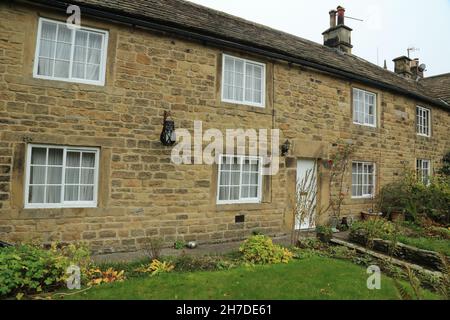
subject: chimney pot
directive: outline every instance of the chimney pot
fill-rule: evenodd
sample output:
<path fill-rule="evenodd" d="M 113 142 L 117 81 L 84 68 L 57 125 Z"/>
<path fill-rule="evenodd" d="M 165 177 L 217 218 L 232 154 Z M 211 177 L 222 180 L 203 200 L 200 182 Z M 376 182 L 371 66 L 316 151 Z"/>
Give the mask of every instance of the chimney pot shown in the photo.
<path fill-rule="evenodd" d="M 329 12 L 330 18 L 330 28 L 332 28 L 336 27 L 336 15 L 337 11 L 336 10 L 332 10 Z"/>
<path fill-rule="evenodd" d="M 340 25 L 344 25 L 345 10 L 342 6 L 338 6 L 337 9 L 337 16 L 338 14 L 337 22 L 338 20 L 337 24 Z"/>

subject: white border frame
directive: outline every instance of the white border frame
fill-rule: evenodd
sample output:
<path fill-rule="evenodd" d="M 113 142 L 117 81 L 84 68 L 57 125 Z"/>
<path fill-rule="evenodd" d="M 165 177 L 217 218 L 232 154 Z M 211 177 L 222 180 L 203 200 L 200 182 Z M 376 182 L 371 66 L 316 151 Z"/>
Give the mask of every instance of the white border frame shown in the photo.
<path fill-rule="evenodd" d="M 55 145 L 35 144 L 28 144 L 26 156 L 26 166 L 24 198 L 24 209 L 44 209 L 67 208 L 96 208 L 98 204 L 98 193 L 99 173 L 100 169 L 99 167 L 100 149 L 91 147 L 76 147 Z M 65 160 L 67 151 L 74 151 L 81 152 L 86 151 L 95 153 L 94 187 L 94 197 L 93 201 L 76 201 L 64 202 L 63 198 L 61 199 L 61 203 L 40 204 L 29 203 L 29 183 L 31 163 L 31 149 L 35 147 L 63 149 L 63 156 L 62 188 L 64 188 L 65 170 Z"/>
<path fill-rule="evenodd" d="M 352 102 L 351 100 L 352 108 L 352 118 L 353 124 L 361 126 L 376 128 L 378 127 L 378 97 L 377 93 L 355 87 L 352 87 Z M 355 90 L 362 91 L 362 92 L 374 95 L 374 108 L 375 106 L 374 115 L 374 124 L 361 123 L 355 122 L 354 117 L 355 112 L 354 97 L 355 96 L 354 92 Z"/>
<path fill-rule="evenodd" d="M 377 166 L 375 162 L 355 160 L 351 162 L 353 168 L 353 164 L 356 163 L 373 165 L 373 194 L 367 195 L 357 196 L 353 196 L 353 183 L 351 183 L 351 198 L 356 200 L 359 199 L 371 199 L 375 197 L 376 193 L 376 189 L 377 181 L 376 182 L 377 176 Z M 352 178 L 353 176 L 353 169 L 351 172 Z"/>
<path fill-rule="evenodd" d="M 415 121 L 416 129 L 415 127 L 416 135 L 424 137 L 430 138 L 432 134 L 432 120 L 431 122 L 432 113 L 430 108 L 428 108 L 418 105 L 416 105 L 415 116 Z M 427 135 L 428 134 L 419 133 L 418 131 L 417 112 L 418 109 L 428 111 L 428 130 L 429 134 Z"/>
<path fill-rule="evenodd" d="M 107 56 L 109 37 L 109 32 L 105 30 L 98 29 L 86 27 L 81 27 L 80 30 L 92 31 L 98 33 L 103 34 L 103 38 L 101 59 L 100 66 L 99 75 L 100 77 L 98 81 L 92 80 L 87 80 L 75 78 L 71 78 L 73 59 L 73 51 L 74 44 L 72 43 L 71 55 L 69 71 L 69 78 L 63 78 L 48 76 L 39 75 L 38 72 L 39 54 L 41 42 L 41 34 L 42 22 L 46 21 L 49 22 L 59 24 L 63 24 L 67 25 L 67 23 L 56 20 L 49 19 L 40 17 L 38 23 L 38 27 L 34 58 L 33 75 L 34 78 L 41 79 L 67 82 L 101 86 L 105 86 L 106 70 L 106 66 Z M 73 39 L 75 33 L 72 33 L 72 41 Z M 76 28 L 72 26 L 71 28 Z"/>
<path fill-rule="evenodd" d="M 218 168 L 217 191 L 216 202 L 218 205 L 237 204 L 256 204 L 261 203 L 262 195 L 262 182 L 263 178 L 262 171 L 262 157 L 256 156 L 234 155 L 222 154 L 219 155 Z M 241 199 L 242 175 L 242 164 L 244 159 L 254 160 L 258 160 L 258 169 L 259 173 L 258 186 L 258 194 L 257 198 L 248 198 L 236 200 L 219 200 L 220 190 L 221 175 L 221 171 L 222 159 L 225 157 L 237 157 L 240 165 L 240 177 L 239 192 L 239 196 Z"/>
<path fill-rule="evenodd" d="M 221 73 L 222 71 L 221 82 L 221 101 L 223 102 L 235 104 L 244 105 L 262 108 L 265 108 L 266 100 L 265 102 L 266 96 L 266 80 L 267 82 L 266 75 L 266 64 L 259 62 L 243 58 L 230 55 L 223 53 L 222 56 L 222 68 Z M 224 92 L 225 70 L 225 58 L 228 57 L 244 61 L 244 77 L 243 82 L 244 94 L 243 98 L 245 99 L 245 63 L 249 63 L 258 65 L 262 67 L 262 88 L 261 86 L 262 94 L 261 104 L 244 101 L 238 101 L 224 98 Z"/>

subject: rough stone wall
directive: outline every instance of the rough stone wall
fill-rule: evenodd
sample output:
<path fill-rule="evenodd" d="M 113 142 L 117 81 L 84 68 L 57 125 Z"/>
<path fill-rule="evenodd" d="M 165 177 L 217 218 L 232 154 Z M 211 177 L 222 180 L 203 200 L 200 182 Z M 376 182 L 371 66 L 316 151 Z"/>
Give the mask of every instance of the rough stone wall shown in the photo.
<path fill-rule="evenodd" d="M 272 235 L 288 232 L 290 225 L 290 205 L 296 186 L 288 182 L 295 178 L 296 158 L 316 156 L 315 145 L 322 146 L 320 156 L 326 159 L 330 144 L 338 138 L 354 140 L 358 146 L 358 160 L 372 160 L 377 161 L 379 181 L 383 183 L 394 179 L 404 159 L 413 167 L 415 155 L 431 158 L 437 164 L 444 151 L 450 148 L 448 131 L 450 114 L 433 108 L 433 138 L 425 139 L 416 137 L 414 123 L 415 101 L 371 89 L 379 94 L 380 126 L 374 129 L 352 125 L 351 108 L 351 83 L 295 66 L 234 52 L 224 52 L 265 62 L 267 67 L 266 104 L 265 109 L 224 103 L 220 100 L 221 58 L 223 50 L 152 32 L 82 18 L 85 25 L 109 30 L 109 38 L 106 83 L 104 87 L 36 79 L 32 75 L 38 16 L 61 20 L 65 18 L 53 12 L 3 3 L 0 7 L 0 160 L 0 240 L 11 241 L 39 238 L 44 241 L 86 241 L 98 252 L 125 251 L 137 249 L 149 235 L 162 237 L 169 243 L 177 239 L 211 242 L 241 239 L 256 229 Z M 192 130 L 194 120 L 203 120 L 203 130 L 214 128 L 222 130 L 240 128 L 269 129 L 274 126 L 282 130 L 281 142 L 288 138 L 296 141 L 290 156 L 282 160 L 279 175 L 264 179 L 262 204 L 216 205 L 217 166 L 204 165 L 175 165 L 170 162 L 171 149 L 162 146 L 159 140 L 164 110 L 171 111 L 177 127 Z M 26 143 L 100 147 L 100 170 L 98 208 L 80 209 L 24 209 L 24 170 Z M 369 206 L 368 202 L 348 198 L 344 209 L 353 214 Z M 237 214 L 245 214 L 245 223 L 235 224 Z M 322 197 L 326 203 L 327 191 L 323 182 Z"/>
<path fill-rule="evenodd" d="M 450 113 L 417 101 L 356 83 L 345 81 L 326 75 L 301 68 L 279 63 L 275 68 L 275 108 L 277 112 L 277 122 L 287 138 L 301 140 L 295 148 L 297 157 L 302 156 L 302 142 L 311 141 L 329 146 L 328 155 L 334 152 L 332 144 L 338 141 L 351 141 L 355 146 L 355 152 L 351 160 L 375 162 L 376 166 L 376 188 L 378 192 L 382 186 L 397 179 L 404 169 L 415 170 L 416 158 L 432 160 L 432 172 L 440 168 L 442 156 L 450 149 Z M 364 89 L 377 94 L 377 128 L 353 124 L 352 111 L 352 88 Z M 351 166 L 344 182 L 344 191 L 349 193 L 346 197 L 342 211 L 343 215 L 358 216 L 361 211 L 372 209 L 372 199 L 351 199 Z M 423 137 L 416 135 L 416 105 L 432 108 L 432 137 Z"/>

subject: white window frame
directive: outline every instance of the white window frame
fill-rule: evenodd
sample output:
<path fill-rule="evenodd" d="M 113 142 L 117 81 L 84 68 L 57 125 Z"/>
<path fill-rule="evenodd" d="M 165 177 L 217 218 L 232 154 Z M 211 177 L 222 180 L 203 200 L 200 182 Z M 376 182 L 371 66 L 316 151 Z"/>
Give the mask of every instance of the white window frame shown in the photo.
<path fill-rule="evenodd" d="M 71 56 L 69 70 L 69 78 L 64 78 L 51 76 L 39 75 L 38 72 L 39 56 L 41 41 L 41 35 L 42 23 L 45 22 L 67 25 L 65 24 L 67 23 L 40 17 L 38 24 L 38 29 L 36 43 L 36 47 L 34 60 L 33 75 L 34 78 L 49 80 L 61 81 L 74 83 L 78 83 L 101 86 L 105 86 L 107 52 L 108 48 L 109 31 L 97 29 L 86 27 L 81 27 L 80 30 L 90 31 L 103 34 L 103 38 L 101 60 L 99 68 L 99 80 L 90 80 L 86 79 L 72 78 L 72 71 L 74 50 L 75 32 L 72 32 L 72 37 Z M 74 29 L 76 27 L 70 26 Z M 56 51 L 56 45 L 55 48 Z"/>
<path fill-rule="evenodd" d="M 431 172 L 431 160 L 427 159 L 416 159 L 416 173 L 418 176 L 416 177 L 420 180 L 419 181 L 426 185 L 428 185 L 430 184 Z M 427 183 L 425 183 L 424 178 L 424 163 L 426 163 L 428 164 L 427 171 Z"/>
<path fill-rule="evenodd" d="M 218 170 L 217 189 L 217 201 L 216 199 L 218 205 L 235 204 L 254 204 L 261 203 L 262 193 L 262 157 L 254 156 L 232 155 L 223 154 L 219 156 Z M 240 172 L 239 195 L 240 199 L 236 200 L 219 200 L 220 193 L 221 179 L 221 166 L 225 157 L 237 157 L 240 165 Z M 248 160 L 246 159 L 253 160 L 258 160 L 258 194 L 256 198 L 241 198 L 241 193 L 243 172 L 242 169 L 244 160 Z"/>
<path fill-rule="evenodd" d="M 98 203 L 98 194 L 99 172 L 99 162 L 100 150 L 99 148 L 85 147 L 74 147 L 55 145 L 33 144 L 29 144 L 27 148 L 26 163 L 25 186 L 24 198 L 25 208 L 28 209 L 40 209 L 63 208 L 96 208 Z M 29 203 L 30 178 L 31 156 L 32 148 L 44 148 L 63 149 L 63 155 L 61 193 L 61 203 Z M 95 153 L 94 183 L 93 197 L 93 201 L 64 201 L 65 172 L 66 166 L 66 155 L 68 151 L 82 152 L 84 151 L 92 153 Z"/>
<path fill-rule="evenodd" d="M 427 108 L 417 105 L 416 108 L 416 131 L 417 135 L 425 137 L 431 137 L 431 109 Z M 427 126 L 423 126 L 423 124 L 419 121 L 419 117 L 422 119 L 426 114 L 428 118 L 426 125 Z M 423 133 L 427 131 L 429 133 Z"/>
<path fill-rule="evenodd" d="M 222 102 L 243 105 L 265 108 L 265 102 L 266 92 L 265 94 L 266 86 L 266 64 L 258 62 L 226 54 L 222 54 L 222 75 L 221 92 L 221 96 Z M 228 57 L 234 59 L 244 61 L 244 67 L 243 86 L 244 90 L 243 95 L 243 101 L 234 100 L 232 99 L 227 99 L 224 97 L 225 75 L 225 58 Z M 261 95 L 262 95 L 261 99 L 261 103 L 256 103 L 248 101 L 245 101 L 245 97 L 246 65 L 248 63 L 258 65 L 262 67 L 262 76 Z"/>
<path fill-rule="evenodd" d="M 357 88 L 353 88 L 352 97 L 352 113 L 353 123 L 357 125 L 366 126 L 376 128 L 378 119 L 377 114 L 378 107 L 377 104 L 377 94 L 366 90 Z M 355 92 L 361 92 L 365 95 L 372 95 L 374 98 L 374 115 L 373 113 L 374 122 L 373 124 L 364 122 L 365 123 L 361 123 L 354 120 L 355 112 Z M 364 100 L 364 106 L 365 104 L 365 98 Z M 365 111 L 365 106 L 364 109 Z M 365 115 L 364 118 L 365 120 Z"/>
<path fill-rule="evenodd" d="M 377 178 L 376 171 L 376 163 L 372 162 L 364 161 L 352 161 L 352 172 L 351 170 L 352 178 L 353 180 L 353 164 L 361 164 L 364 166 L 362 167 L 370 165 L 373 166 L 373 179 L 372 194 L 364 194 L 361 196 L 354 196 L 353 193 L 353 181 L 352 179 L 351 187 L 351 191 L 352 199 L 371 199 L 375 196 L 376 184 L 376 176 Z"/>

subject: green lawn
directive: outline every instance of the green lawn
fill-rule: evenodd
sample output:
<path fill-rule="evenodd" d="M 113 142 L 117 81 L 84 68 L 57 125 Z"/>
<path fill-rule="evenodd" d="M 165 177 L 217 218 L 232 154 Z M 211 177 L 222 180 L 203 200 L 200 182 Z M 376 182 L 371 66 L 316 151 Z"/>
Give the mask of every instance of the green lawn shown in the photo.
<path fill-rule="evenodd" d="M 433 251 L 443 253 L 450 257 L 450 240 L 445 239 L 441 239 L 420 237 L 415 237 L 399 236 L 398 241 L 407 245 L 413 246 L 421 249 Z"/>
<path fill-rule="evenodd" d="M 225 271 L 163 274 L 155 277 L 133 278 L 122 282 L 95 287 L 76 295 L 66 296 L 65 299 L 206 299 L 285 299 L 289 300 L 310 299 L 384 299 L 398 299 L 399 297 L 393 283 L 392 279 L 382 276 L 381 290 L 368 290 L 366 286 L 367 275 L 366 269 L 347 261 L 318 257 L 299 260 L 286 264 L 271 265 L 252 267 L 242 267 Z M 436 298 L 429 292 L 424 292 L 424 298 Z"/>

